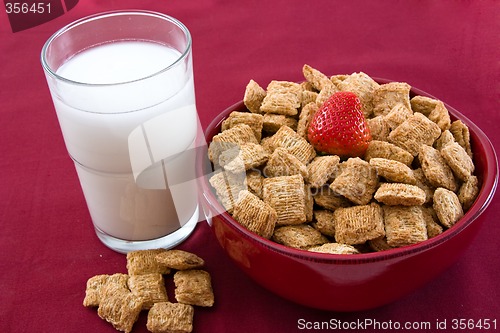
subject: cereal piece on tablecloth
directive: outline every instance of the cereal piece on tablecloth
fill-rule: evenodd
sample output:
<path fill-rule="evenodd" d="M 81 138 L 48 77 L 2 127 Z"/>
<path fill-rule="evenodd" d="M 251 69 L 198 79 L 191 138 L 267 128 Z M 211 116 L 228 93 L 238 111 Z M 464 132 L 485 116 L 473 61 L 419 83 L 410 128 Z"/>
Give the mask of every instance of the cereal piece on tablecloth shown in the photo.
<path fill-rule="evenodd" d="M 370 240 L 368 240 L 367 243 L 370 249 L 377 252 L 388 250 L 394 248 L 387 243 L 387 238 L 384 236 L 383 236 Z"/>
<path fill-rule="evenodd" d="M 334 237 L 335 233 L 335 227 L 333 213 L 332 211 L 322 209 L 320 210 L 314 210 L 314 218 L 315 222 L 312 223 L 312 226 L 323 234 L 327 236 Z"/>
<path fill-rule="evenodd" d="M 403 163 L 408 166 L 411 166 L 414 158 L 412 154 L 405 150 L 391 143 L 383 141 L 376 140 L 372 140 L 369 144 L 367 149 L 365 153 L 365 160 L 369 162 L 371 158 L 384 158 L 394 160 Z"/>
<path fill-rule="evenodd" d="M 260 198 L 262 198 L 262 189 L 264 176 L 263 176 L 261 171 L 260 170 L 252 169 L 253 170 L 248 170 L 246 174 L 246 181 L 248 188 L 249 191 L 254 194 Z"/>
<path fill-rule="evenodd" d="M 330 189 L 357 204 L 362 205 L 366 205 L 372 198 L 378 184 L 378 179 L 376 170 L 367 162 L 357 157 L 355 158 L 350 158 L 346 161 L 339 164 L 339 173 L 330 185 Z"/>
<path fill-rule="evenodd" d="M 373 80 L 370 76 L 362 72 L 357 73 L 352 73 L 351 75 L 343 76 L 339 81 L 335 78 L 331 78 L 332 82 L 336 83 L 340 90 L 345 91 L 350 91 L 356 94 L 358 97 L 362 106 L 363 113 L 367 118 L 371 116 L 373 111 L 373 105 L 372 100 L 374 91 L 379 87 L 379 84 Z"/>
<path fill-rule="evenodd" d="M 214 136 L 209 146 L 208 151 L 210 161 L 214 162 L 218 162 L 219 157 L 222 152 L 228 149 L 234 148 L 236 146 L 247 143 L 251 143 L 258 144 L 257 138 L 255 136 L 254 132 L 251 127 L 245 124 L 238 124 Z"/>
<path fill-rule="evenodd" d="M 416 179 L 411 168 L 410 168 L 405 164 L 398 161 L 382 158 L 371 158 L 369 162 L 371 166 L 375 168 L 379 176 L 384 177 L 388 181 L 416 185 Z"/>
<path fill-rule="evenodd" d="M 408 184 L 398 183 L 382 183 L 375 193 L 374 198 L 379 202 L 392 206 L 396 205 L 409 206 L 421 205 L 425 202 L 426 198 L 426 193 L 422 189 L 417 186 Z"/>
<path fill-rule="evenodd" d="M 278 217 L 275 209 L 260 199 L 260 198 L 248 191 L 241 191 L 239 197 L 234 206 L 233 213 L 233 218 L 239 223 L 249 230 L 265 238 L 269 239 L 272 235 Z"/>
<path fill-rule="evenodd" d="M 244 172 L 249 169 L 258 167 L 266 163 L 270 155 L 263 146 L 253 143 L 245 143 L 223 151 L 219 156 L 219 165 L 223 167 L 227 171 L 234 173 Z"/>
<path fill-rule="evenodd" d="M 304 223 L 307 219 L 306 212 L 306 198 L 303 177 L 299 175 L 294 175 L 290 176 L 285 176 L 269 178 L 265 178 L 263 181 L 263 201 L 276 210 L 277 216 L 276 225 L 284 225 Z"/>
<path fill-rule="evenodd" d="M 324 74 L 318 70 L 306 64 L 302 67 L 302 72 L 306 80 L 311 83 L 314 88 L 319 91 L 320 91 L 332 85 L 334 85 L 333 84 L 329 78 Z"/>
<path fill-rule="evenodd" d="M 455 142 L 449 144 L 442 148 L 440 152 L 442 156 L 446 162 L 450 167 L 458 179 L 465 181 L 473 174 L 475 168 L 473 162 L 471 158 L 467 153 L 465 149 L 457 143 Z"/>
<path fill-rule="evenodd" d="M 156 261 L 156 255 L 167 250 L 163 249 L 152 249 L 150 250 L 142 250 L 132 251 L 127 254 L 127 265 L 126 265 L 129 275 L 137 275 L 155 273 L 166 274 L 170 274 L 170 269 L 164 265 Z"/>
<path fill-rule="evenodd" d="M 233 111 L 229 115 L 222 123 L 221 127 L 221 131 L 224 131 L 239 124 L 245 124 L 249 126 L 253 130 L 258 142 L 260 142 L 262 133 L 263 125 L 263 115 L 259 114 L 244 112 Z"/>
<path fill-rule="evenodd" d="M 151 308 L 154 303 L 168 301 L 168 299 L 164 280 L 162 274 L 156 273 L 151 274 L 131 275 L 128 280 L 128 285 L 130 290 L 132 294 L 139 298 L 142 303 L 142 309 L 146 310 Z"/>
<path fill-rule="evenodd" d="M 373 112 L 375 116 L 385 115 L 389 113 L 393 107 L 400 103 L 406 108 L 411 109 L 409 94 L 411 87 L 409 84 L 402 82 L 388 82 L 390 83 L 383 84 L 379 86 L 374 90 L 373 95 L 372 104 L 373 102 Z"/>
<path fill-rule="evenodd" d="M 218 198 L 225 209 L 230 213 L 232 213 L 234 202 L 237 200 L 239 192 L 246 189 L 246 178 L 244 173 L 233 174 L 229 172 L 216 171 L 209 179 L 209 182 L 216 192 Z"/>
<path fill-rule="evenodd" d="M 391 129 L 392 130 L 394 129 L 410 117 L 412 116 L 413 112 L 401 103 L 398 103 L 393 107 L 389 113 L 384 116 L 384 118 L 387 123 Z"/>
<path fill-rule="evenodd" d="M 142 300 L 133 294 L 128 290 L 114 284 L 107 284 L 103 289 L 100 303 L 97 311 L 100 318 L 103 319 L 112 324 L 115 329 L 125 332 L 131 332 L 134 324 L 138 318 L 143 306 Z"/>
<path fill-rule="evenodd" d="M 315 252 L 323 253 L 338 254 L 359 254 L 360 252 L 354 247 L 350 245 L 339 243 L 327 243 L 322 245 L 309 248 L 308 251 Z"/>
<path fill-rule="evenodd" d="M 430 113 L 427 117 L 434 122 L 440 127 L 441 131 L 444 131 L 449 129 L 451 124 L 449 113 L 445 106 L 443 102 L 439 101 L 438 101 L 435 107 Z"/>
<path fill-rule="evenodd" d="M 426 145 L 422 145 L 419 152 L 418 157 L 421 167 L 426 178 L 433 187 L 443 187 L 453 191 L 457 191 L 457 183 L 453 174 L 452 170 L 441 155 L 439 151 L 432 147 Z"/>
<path fill-rule="evenodd" d="M 422 211 L 422 215 L 425 221 L 427 230 L 427 234 L 428 238 L 431 238 L 436 236 L 442 233 L 443 231 L 443 227 L 438 223 L 439 221 L 436 213 L 432 207 L 428 207 L 420 206 L 420 207 Z"/>
<path fill-rule="evenodd" d="M 329 186 L 324 186 L 317 189 L 313 195 L 314 201 L 317 206 L 327 209 L 332 210 L 332 211 L 340 207 L 348 207 L 352 205 L 352 204 L 349 200 L 330 189 Z"/>
<path fill-rule="evenodd" d="M 382 209 L 378 204 L 372 203 L 368 205 L 362 205 L 345 208 L 340 208 L 334 211 L 335 234 L 335 238 L 337 242 L 351 245 L 362 244 L 369 240 L 377 238 L 385 235 Z"/>
<path fill-rule="evenodd" d="M 290 116 L 294 116 L 298 114 L 298 110 L 301 106 L 302 86 L 297 83 L 285 81 L 280 81 L 272 80 L 267 87 L 267 92 L 262 102 L 260 110 L 265 113 L 280 114 Z"/>
<path fill-rule="evenodd" d="M 155 256 L 156 260 L 160 263 L 170 268 L 178 270 L 182 270 L 199 268 L 204 265 L 204 260 L 196 254 L 189 252 L 175 249 L 171 249 L 160 253 Z"/>
<path fill-rule="evenodd" d="M 184 270 L 182 271 L 178 271 L 174 274 L 175 294 L 175 298 L 179 303 L 205 307 L 211 307 L 214 303 L 214 295 L 212 287 L 210 274 L 203 270 Z"/>
<path fill-rule="evenodd" d="M 450 130 L 454 137 L 456 142 L 462 146 L 466 151 L 468 155 L 472 158 L 472 153 L 470 139 L 470 133 L 468 127 L 461 120 L 457 120 L 453 122 L 452 123 L 449 130 Z"/>
<path fill-rule="evenodd" d="M 388 140 L 388 137 L 390 133 L 390 127 L 388 123 L 383 116 L 378 116 L 376 117 L 367 119 L 367 123 L 373 140 L 386 141 Z"/>
<path fill-rule="evenodd" d="M 477 196 L 479 192 L 479 182 L 477 176 L 470 176 L 461 186 L 459 190 L 458 195 L 459 200 L 462 205 L 464 210 L 467 211 L 471 207 Z"/>
<path fill-rule="evenodd" d="M 307 167 L 308 172 L 307 173 L 306 181 L 314 188 L 318 188 L 326 184 L 331 177 L 337 169 L 337 167 L 340 161 L 340 157 L 336 155 L 327 155 L 323 156 L 319 156 L 315 157 Z"/>
<path fill-rule="evenodd" d="M 411 206 L 407 207 L 401 206 L 383 206 L 384 215 L 384 219 L 387 242 L 391 247 L 399 247 L 417 243 L 428 239 L 427 232 L 426 223 L 422 215 L 422 209 L 418 206 Z"/>
<path fill-rule="evenodd" d="M 455 140 L 452 134 L 449 130 L 444 130 L 446 131 L 443 131 L 436 141 L 435 140 L 434 146 L 437 150 L 441 150 L 443 148 L 447 145 L 455 142 Z"/>
<path fill-rule="evenodd" d="M 288 152 L 296 156 L 302 163 L 307 164 L 316 156 L 316 152 L 313 146 L 289 127 L 287 126 L 282 126 L 271 138 L 269 142 L 269 147 L 273 150 L 279 147 L 285 148 Z"/>
<path fill-rule="evenodd" d="M 418 153 L 421 145 L 425 145 L 432 146 L 435 140 L 440 136 L 441 132 L 439 126 L 420 113 L 414 113 L 413 115 L 392 131 L 389 135 L 388 141 L 408 151 L 415 157 Z"/>
<path fill-rule="evenodd" d="M 294 118 L 283 115 L 273 114 L 264 114 L 263 119 L 263 131 L 267 133 L 275 133 L 283 126 L 287 126 L 293 130 L 297 129 L 298 125 L 298 121 Z"/>
<path fill-rule="evenodd" d="M 297 132 L 301 137 L 306 138 L 307 138 L 307 133 L 310 122 L 318 109 L 318 105 L 314 102 L 308 104 L 303 107 L 301 112 L 300 113 L 298 122 L 297 127 Z"/>
<path fill-rule="evenodd" d="M 101 299 L 102 289 L 108 284 L 112 283 L 122 287 L 126 290 L 127 288 L 128 275 L 126 274 L 117 273 L 112 275 L 105 274 L 99 275 L 94 276 L 88 279 L 86 285 L 85 297 L 83 303 L 84 307 L 94 307 L 99 305 Z"/>
<path fill-rule="evenodd" d="M 422 168 L 418 168 L 414 170 L 413 171 L 413 175 L 414 175 L 416 179 L 416 183 L 415 185 L 422 189 L 425 193 L 426 194 L 425 203 L 428 203 L 432 201 L 433 196 L 435 188 L 429 182 L 425 176 L 423 172 Z"/>
<path fill-rule="evenodd" d="M 153 333 L 187 333 L 192 332 L 193 326 L 194 308 L 190 305 L 180 303 L 160 302 L 162 303 L 157 303 L 149 310 L 146 325 L 148 330 Z"/>
<path fill-rule="evenodd" d="M 278 146 L 270 156 L 268 161 L 263 171 L 265 176 L 268 177 L 289 176 L 298 174 L 303 177 L 307 177 L 308 171 L 306 165 L 302 162 L 293 154 L 289 153 L 287 149 Z"/>
<path fill-rule="evenodd" d="M 304 249 L 314 246 L 320 245 L 328 242 L 328 239 L 317 230 L 310 226 L 306 224 L 302 224 L 300 225 L 283 226 L 275 229 L 272 239 L 276 242 L 283 245 L 295 248 Z"/>
<path fill-rule="evenodd" d="M 266 91 L 256 82 L 254 80 L 250 80 L 246 87 L 243 100 L 244 104 L 251 113 L 261 113 L 260 109 L 262 102 L 266 95 Z"/>
<path fill-rule="evenodd" d="M 455 193 L 447 189 L 441 187 L 436 189 L 433 199 L 433 207 L 442 225 L 448 228 L 452 226 L 464 215 L 463 210 L 458 197 Z"/>
<path fill-rule="evenodd" d="M 301 113 L 303 112 L 303 108 L 308 104 L 312 103 L 316 104 L 317 96 L 318 98 L 318 93 L 314 91 L 306 90 L 305 87 L 302 93 L 302 109 Z"/>
<path fill-rule="evenodd" d="M 428 116 L 435 108 L 439 101 L 435 99 L 429 97 L 419 95 L 412 97 L 410 101 L 411 107 L 411 108 L 414 112 L 418 112 L 424 114 L 422 115 Z"/>

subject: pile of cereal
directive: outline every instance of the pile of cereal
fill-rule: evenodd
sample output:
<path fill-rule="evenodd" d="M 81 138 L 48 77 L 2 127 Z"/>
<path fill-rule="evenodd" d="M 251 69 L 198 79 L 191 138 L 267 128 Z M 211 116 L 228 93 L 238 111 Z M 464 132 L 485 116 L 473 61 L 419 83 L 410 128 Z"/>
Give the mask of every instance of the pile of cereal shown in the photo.
<path fill-rule="evenodd" d="M 134 251 L 127 254 L 127 266 L 128 274 L 99 275 L 92 277 L 87 281 L 86 292 L 83 305 L 87 307 L 98 307 L 97 311 L 99 316 L 113 325 L 117 330 L 130 333 L 142 310 L 148 310 L 147 329 L 152 332 L 191 332 L 193 328 L 194 306 L 211 307 L 214 303 L 214 296 L 209 273 L 201 269 L 204 265 L 204 260 L 193 253 L 180 250 L 155 249 Z M 175 298 L 177 302 L 169 302 L 165 284 L 164 276 L 173 273 L 174 269 L 173 279 L 175 286 Z"/>
<path fill-rule="evenodd" d="M 252 80 L 247 85 L 243 101 L 249 112 L 233 111 L 222 124 L 221 132 L 213 137 L 208 153 L 215 170 L 209 180 L 224 208 L 242 225 L 256 234 L 284 245 L 305 250 L 338 254 L 350 254 L 385 250 L 417 243 L 438 235 L 455 224 L 474 201 L 479 191 L 478 179 L 474 174 L 469 130 L 461 120 L 451 121 L 448 111 L 442 101 L 422 96 L 410 97 L 410 84 L 399 82 L 379 84 L 363 72 L 329 77 L 305 64 L 302 71 L 306 80 L 302 83 L 272 81 L 265 90 Z M 354 157 L 320 154 L 308 140 L 308 128 L 316 112 L 331 96 L 340 91 L 349 91 L 356 95 L 371 136 L 363 156 Z"/>

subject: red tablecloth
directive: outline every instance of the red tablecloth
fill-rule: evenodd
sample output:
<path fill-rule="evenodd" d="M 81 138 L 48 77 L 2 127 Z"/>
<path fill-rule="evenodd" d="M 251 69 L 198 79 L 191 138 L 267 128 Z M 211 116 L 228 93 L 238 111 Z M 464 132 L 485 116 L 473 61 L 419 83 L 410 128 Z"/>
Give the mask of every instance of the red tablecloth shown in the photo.
<path fill-rule="evenodd" d="M 267 0 L 237 1 L 212 0 L 192 1 L 181 0 L 115 1 L 81 0 L 75 7 L 55 20 L 13 34 L 3 6 L 0 17 L 0 332 L 114 332 L 112 326 L 97 317 L 96 310 L 82 307 L 86 280 L 96 274 L 125 272 L 125 257 L 107 248 L 96 238 L 72 162 L 66 152 L 39 59 L 41 47 L 50 35 L 64 25 L 83 16 L 107 10 L 136 8 L 160 11 L 176 17 L 187 25 L 193 36 L 194 65 L 198 111 L 204 127 L 220 111 L 242 98 L 246 83 L 252 78 L 264 86 L 272 79 L 302 81 L 301 68 L 304 62 L 328 74 L 364 72 L 372 76 L 407 82 L 439 98 L 459 110 L 482 128 L 496 147 L 500 147 L 499 70 L 500 1 L 330 1 Z M 496 330 L 500 329 L 499 281 L 500 271 L 499 245 L 500 227 L 498 194 L 486 212 L 489 218 L 472 245 L 458 262 L 438 278 L 398 302 L 370 311 L 354 313 L 333 313 L 306 308 L 282 299 L 263 289 L 239 271 L 220 248 L 206 223 L 200 222 L 193 235 L 179 247 L 197 253 L 206 259 L 207 269 L 212 275 L 216 299 L 215 307 L 195 310 L 195 332 L 302 332 L 315 322 L 379 323 L 357 331 L 390 331 L 390 323 L 431 324 L 434 329 L 443 320 L 451 331 L 453 319 L 496 320 Z M 146 316 L 142 314 L 133 332 L 146 332 Z"/>

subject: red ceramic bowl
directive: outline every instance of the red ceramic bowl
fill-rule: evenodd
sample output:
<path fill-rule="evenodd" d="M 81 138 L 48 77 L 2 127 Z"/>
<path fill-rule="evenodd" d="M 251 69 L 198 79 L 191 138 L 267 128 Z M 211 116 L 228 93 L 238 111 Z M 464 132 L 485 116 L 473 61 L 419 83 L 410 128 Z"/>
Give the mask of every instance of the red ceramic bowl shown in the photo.
<path fill-rule="evenodd" d="M 217 240 L 237 266 L 263 287 L 286 299 L 314 308 L 336 311 L 353 311 L 370 309 L 390 303 L 413 291 L 434 278 L 454 263 L 473 240 L 485 219 L 481 216 L 493 198 L 498 179 L 498 168 L 495 150 L 486 135 L 472 122 L 447 104 L 452 120 L 459 119 L 469 127 L 476 171 L 481 185 L 480 192 L 473 206 L 466 212 L 465 216 L 450 229 L 435 237 L 417 244 L 381 252 L 350 255 L 340 255 L 317 253 L 286 247 L 252 233 L 243 227 L 227 213 L 218 201 L 206 177 L 201 177 L 202 197 L 203 207 L 206 219 L 211 224 Z M 246 111 L 243 102 L 238 102 L 222 112 L 207 128 L 205 134 L 207 142 L 211 142 L 212 137 L 220 132 L 221 123 L 233 110 Z M 213 171 L 206 163 L 198 163 L 198 172 L 206 175 Z M 436 98 L 413 87 L 411 94 Z M 382 83 L 389 82 L 385 80 L 377 80 Z"/>

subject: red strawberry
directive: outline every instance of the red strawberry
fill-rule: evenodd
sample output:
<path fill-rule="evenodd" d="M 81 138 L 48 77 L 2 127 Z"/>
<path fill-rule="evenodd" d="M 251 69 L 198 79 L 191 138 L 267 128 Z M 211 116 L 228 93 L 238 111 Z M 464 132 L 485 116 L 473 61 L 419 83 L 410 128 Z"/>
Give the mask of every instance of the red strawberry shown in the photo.
<path fill-rule="evenodd" d="M 322 153 L 338 155 L 342 157 L 351 157 L 362 156 L 365 152 L 371 139 L 371 135 L 366 120 L 362 111 L 359 99 L 353 92 L 337 92 L 330 97 L 319 109 L 315 114 L 308 128 L 308 140 L 318 152 Z"/>

